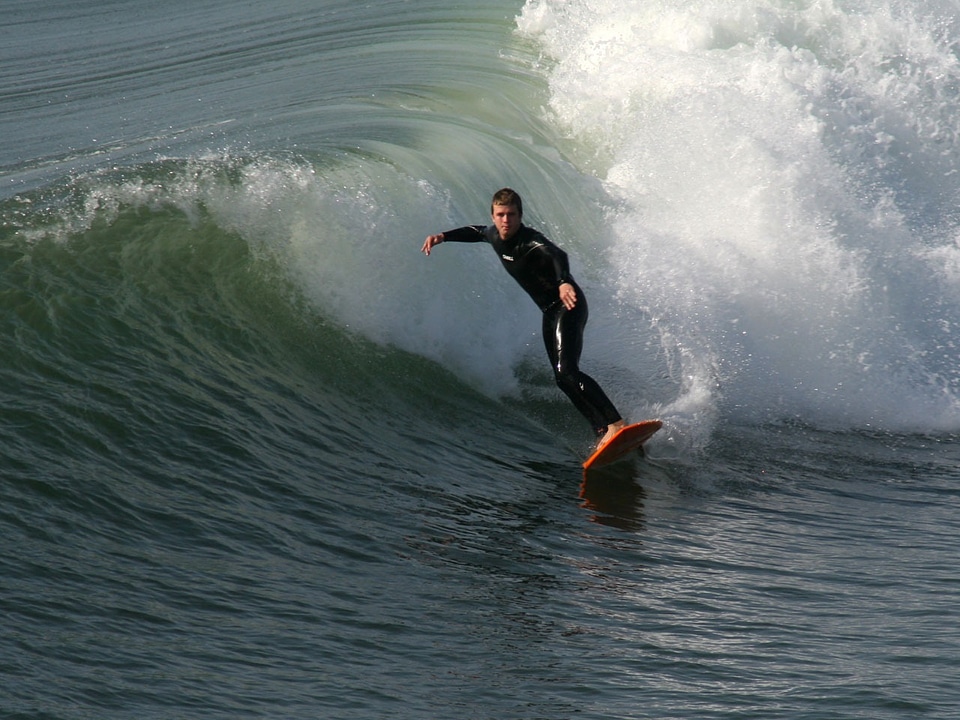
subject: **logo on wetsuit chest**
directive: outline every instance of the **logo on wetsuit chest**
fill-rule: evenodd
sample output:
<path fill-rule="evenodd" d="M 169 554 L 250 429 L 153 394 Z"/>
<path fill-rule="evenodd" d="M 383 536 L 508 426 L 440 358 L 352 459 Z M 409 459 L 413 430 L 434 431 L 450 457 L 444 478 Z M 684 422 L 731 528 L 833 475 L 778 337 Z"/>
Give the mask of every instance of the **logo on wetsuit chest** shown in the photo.
<path fill-rule="evenodd" d="M 514 261 L 514 257 L 508 255 L 502 254 L 501 257 L 505 260 L 512 262 Z"/>

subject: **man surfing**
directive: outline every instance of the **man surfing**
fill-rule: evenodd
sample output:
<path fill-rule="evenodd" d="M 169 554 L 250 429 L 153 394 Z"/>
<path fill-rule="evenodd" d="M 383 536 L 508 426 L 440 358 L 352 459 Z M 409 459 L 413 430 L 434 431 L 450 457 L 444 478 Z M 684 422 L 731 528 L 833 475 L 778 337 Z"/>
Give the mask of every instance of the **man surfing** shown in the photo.
<path fill-rule="evenodd" d="M 435 246 L 443 242 L 487 242 L 495 249 L 503 266 L 536 303 L 543 313 L 543 337 L 557 385 L 591 424 L 601 447 L 627 424 L 597 382 L 578 368 L 583 344 L 583 331 L 588 318 L 588 308 L 584 293 L 570 274 L 567 254 L 538 231 L 522 224 L 522 201 L 518 193 L 508 187 L 494 193 L 491 205 L 492 226 L 471 225 L 428 236 L 420 249 L 428 257 Z"/>

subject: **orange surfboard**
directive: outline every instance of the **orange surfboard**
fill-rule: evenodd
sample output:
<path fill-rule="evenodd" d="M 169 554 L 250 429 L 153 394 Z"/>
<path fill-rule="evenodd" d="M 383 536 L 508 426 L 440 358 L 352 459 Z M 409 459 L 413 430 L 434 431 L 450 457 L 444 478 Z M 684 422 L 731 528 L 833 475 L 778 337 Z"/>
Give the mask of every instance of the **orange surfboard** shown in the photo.
<path fill-rule="evenodd" d="M 647 420 L 625 426 L 620 430 L 607 442 L 596 450 L 583 464 L 584 470 L 609 464 L 621 458 L 625 455 L 641 447 L 643 443 L 662 427 L 662 422 L 658 420 Z"/>

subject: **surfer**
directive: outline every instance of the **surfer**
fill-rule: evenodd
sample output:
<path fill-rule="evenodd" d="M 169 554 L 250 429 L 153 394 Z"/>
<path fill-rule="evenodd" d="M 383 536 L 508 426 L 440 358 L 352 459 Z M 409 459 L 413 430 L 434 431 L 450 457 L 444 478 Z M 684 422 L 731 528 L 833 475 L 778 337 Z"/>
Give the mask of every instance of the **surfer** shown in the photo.
<path fill-rule="evenodd" d="M 522 224 L 522 201 L 518 193 L 507 187 L 494 193 L 491 205 L 492 224 L 488 226 L 471 225 L 428 236 L 420 249 L 428 257 L 435 246 L 443 242 L 487 242 L 494 248 L 506 270 L 531 297 L 543 313 L 543 338 L 557 384 L 592 425 L 600 446 L 627 424 L 597 382 L 578 368 L 583 344 L 583 332 L 589 314 L 584 293 L 570 274 L 567 254 L 538 231 Z"/>

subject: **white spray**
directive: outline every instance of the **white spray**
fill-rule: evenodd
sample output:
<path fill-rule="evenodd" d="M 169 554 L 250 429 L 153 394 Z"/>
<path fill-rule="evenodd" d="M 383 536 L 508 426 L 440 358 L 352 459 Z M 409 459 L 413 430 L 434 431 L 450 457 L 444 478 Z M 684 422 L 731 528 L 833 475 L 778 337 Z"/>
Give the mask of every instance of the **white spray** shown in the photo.
<path fill-rule="evenodd" d="M 550 59 L 550 112 L 590 171 L 598 174 L 612 200 L 609 218 L 615 236 L 606 259 L 618 283 L 620 303 L 646 311 L 656 324 L 674 377 L 683 389 L 667 411 L 681 417 L 725 415 L 755 421 L 794 419 L 829 426 L 922 430 L 960 429 L 960 365 L 956 353 L 960 292 L 957 201 L 960 197 L 960 65 L 956 53 L 960 20 L 954 4 L 777 0 L 625 3 L 614 0 L 529 0 L 517 22 L 521 32 L 539 42 Z"/>

